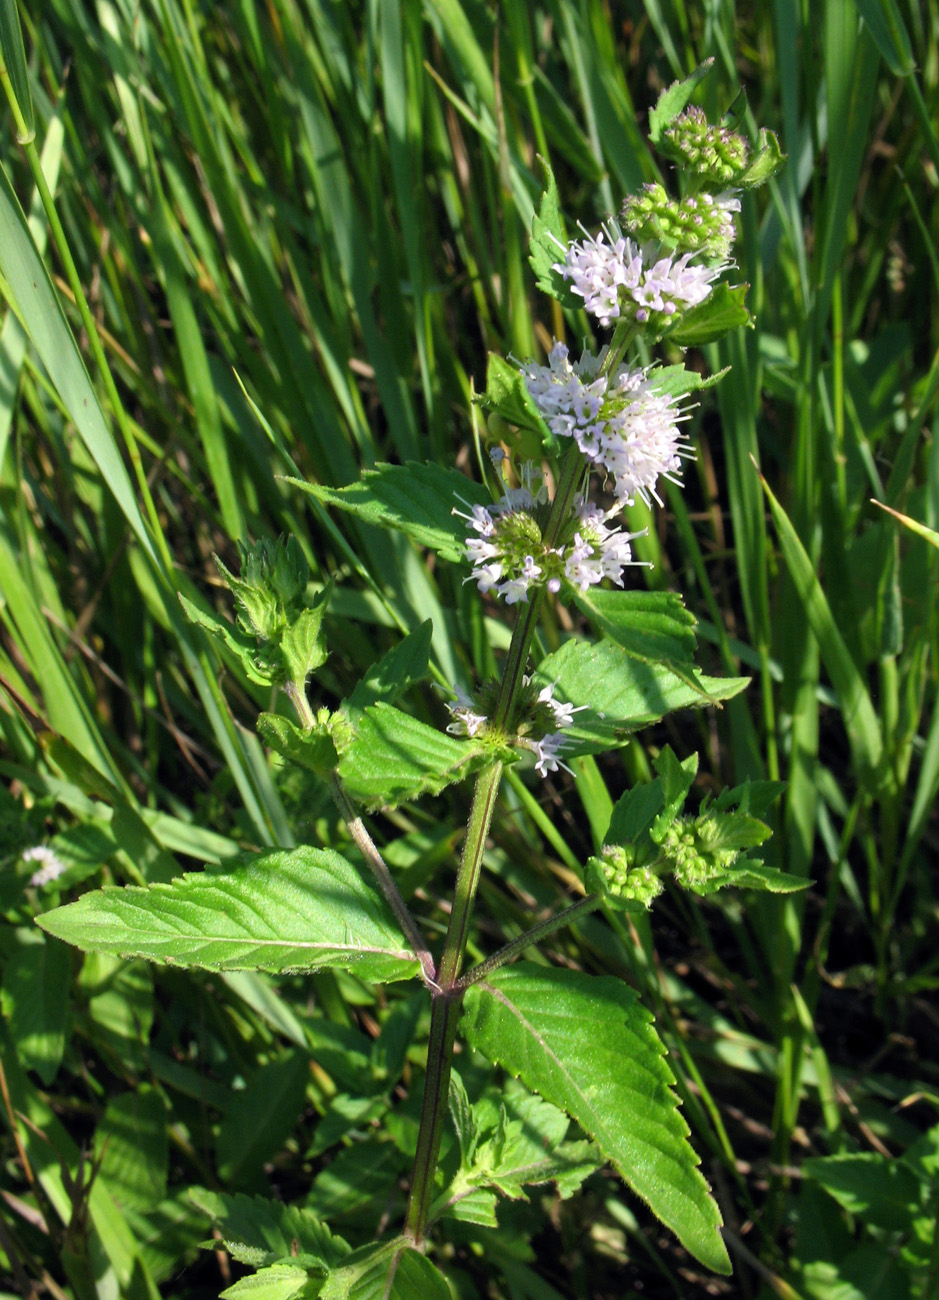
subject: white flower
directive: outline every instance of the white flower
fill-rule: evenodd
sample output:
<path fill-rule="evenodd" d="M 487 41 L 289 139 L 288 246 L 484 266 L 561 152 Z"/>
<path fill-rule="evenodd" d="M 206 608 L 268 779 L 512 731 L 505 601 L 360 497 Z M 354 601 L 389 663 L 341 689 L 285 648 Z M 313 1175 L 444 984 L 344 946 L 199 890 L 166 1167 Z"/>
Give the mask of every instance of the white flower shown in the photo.
<path fill-rule="evenodd" d="M 594 237 L 572 242 L 565 250 L 564 260 L 552 266 L 566 280 L 570 281 L 572 292 L 584 299 L 584 308 L 604 326 L 625 314 L 644 324 L 653 312 L 667 316 L 701 303 L 711 291 L 711 284 L 731 263 L 723 261 L 711 267 L 690 263 L 694 253 L 661 257 L 655 244 L 638 246 L 630 238 L 622 236 L 611 222 Z M 739 209 L 739 202 L 729 193 L 718 197 L 717 204 L 728 213 Z"/>
<path fill-rule="evenodd" d="M 29 885 L 36 887 L 41 887 L 56 880 L 67 870 L 67 866 L 49 846 L 43 845 L 36 845 L 25 850 L 21 856 L 24 862 L 36 861 L 44 864 L 41 868 L 33 873 L 29 880 Z"/>
<path fill-rule="evenodd" d="M 550 772 L 555 772 L 561 767 L 571 773 L 570 768 L 557 757 L 559 753 L 568 743 L 567 738 L 560 732 L 548 734 L 537 742 L 531 741 L 527 742 L 527 746 L 536 756 L 535 770 L 544 778 Z"/>
<path fill-rule="evenodd" d="M 553 715 L 555 724 L 560 730 L 570 727 L 573 723 L 575 713 L 586 708 L 586 705 L 576 707 L 567 702 L 559 701 L 554 699 L 554 693 L 557 683 L 550 683 L 541 690 L 537 698 L 538 702 L 547 705 Z"/>
<path fill-rule="evenodd" d="M 610 227 L 603 227 L 594 239 L 587 234 L 581 243 L 574 242 L 566 249 L 564 261 L 553 265 L 566 280 L 571 280 L 572 291 L 584 299 L 584 308 L 605 326 L 621 315 L 620 288 L 633 289 L 638 285 L 642 270 L 641 255 L 630 239 L 620 236 Z M 604 236 L 610 241 L 609 245 L 604 242 Z"/>
<path fill-rule="evenodd" d="M 501 584 L 498 588 L 498 593 L 504 597 L 507 604 L 513 604 L 521 601 L 528 602 L 528 591 L 531 586 L 536 584 L 542 570 L 534 561 L 533 555 L 525 555 L 522 570 Z"/>
<path fill-rule="evenodd" d="M 453 720 L 447 727 L 448 733 L 456 735 L 474 737 L 485 727 L 488 721 L 485 715 L 476 712 L 475 703 L 471 697 L 459 687 L 455 688 L 456 701 L 445 704 Z"/>

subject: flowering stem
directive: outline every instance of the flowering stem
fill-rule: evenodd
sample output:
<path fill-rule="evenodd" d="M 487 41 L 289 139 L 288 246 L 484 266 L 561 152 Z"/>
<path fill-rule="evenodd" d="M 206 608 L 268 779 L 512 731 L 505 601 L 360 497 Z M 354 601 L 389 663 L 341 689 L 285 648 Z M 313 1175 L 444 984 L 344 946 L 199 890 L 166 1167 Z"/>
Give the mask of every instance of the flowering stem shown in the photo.
<path fill-rule="evenodd" d="M 465 985 L 459 979 L 486 841 L 504 767 L 499 761 L 481 772 L 477 779 L 455 890 L 452 912 L 432 994 L 433 1001 L 424 1096 L 404 1234 L 417 1245 L 423 1241 L 433 1200 L 434 1182 L 447 1103 L 455 1037 Z M 518 612 L 492 721 L 493 729 L 511 731 L 513 715 L 545 591 L 540 587 Z M 546 546 L 554 546 L 571 511 L 583 470 L 583 460 L 578 448 L 573 444 L 564 458 L 553 503 L 542 537 Z M 592 909 L 576 903 L 575 914 Z M 544 934 L 553 933 L 549 920 Z"/>
<path fill-rule="evenodd" d="M 598 377 L 608 378 L 621 363 L 635 332 L 635 327 L 631 321 L 620 320 L 615 328 L 613 337 L 608 347 L 606 354 L 598 372 Z"/>
<path fill-rule="evenodd" d="M 493 972 L 522 954 L 525 950 L 599 908 L 602 904 L 601 894 L 593 893 L 562 910 L 553 914 L 544 921 L 533 927 L 462 976 L 454 987 L 454 992 L 464 993 L 470 986 L 479 982 Z"/>

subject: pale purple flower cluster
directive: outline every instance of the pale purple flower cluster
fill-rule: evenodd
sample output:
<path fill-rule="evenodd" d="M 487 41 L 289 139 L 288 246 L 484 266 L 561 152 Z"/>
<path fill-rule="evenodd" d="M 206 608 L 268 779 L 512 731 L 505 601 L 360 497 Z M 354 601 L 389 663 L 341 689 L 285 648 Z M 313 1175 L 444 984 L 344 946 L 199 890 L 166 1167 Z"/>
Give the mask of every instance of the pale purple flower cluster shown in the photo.
<path fill-rule="evenodd" d="M 575 508 L 579 526 L 564 556 L 564 575 L 569 583 L 583 591 L 608 577 L 616 586 L 624 586 L 623 570 L 626 566 L 641 563 L 632 559 L 631 540 L 637 535 L 606 526 L 607 515 L 601 508 L 583 499 Z M 550 579 L 547 587 L 552 589 Z"/>
<path fill-rule="evenodd" d="M 535 769 L 543 777 L 566 766 L 558 756 L 568 743 L 564 730 L 572 725 L 575 713 L 586 707 L 572 705 L 554 698 L 555 682 L 541 688 L 534 706 L 541 706 L 551 718 L 556 729 L 536 740 L 526 735 L 516 737 L 516 743 L 535 755 Z M 455 687 L 456 700 L 445 705 L 453 718 L 447 728 L 448 733 L 460 736 L 475 737 L 484 732 L 489 724 L 485 714 L 479 712 L 475 701 L 460 687 Z M 523 677 L 523 686 L 531 687 L 531 678 Z"/>
<path fill-rule="evenodd" d="M 632 504 L 637 495 L 648 504 L 651 497 L 660 502 L 655 486 L 660 475 L 675 480 L 680 472 L 682 457 L 691 455 L 691 448 L 682 440 L 679 425 L 687 417 L 673 398 L 658 391 L 644 369 L 621 366 L 608 378 L 597 377 L 605 353 L 595 356 L 585 352 L 578 363 L 571 363 L 566 345 L 555 341 L 546 366 L 530 363 L 522 367 L 528 391 L 554 435 L 573 437 L 585 458 L 614 479 L 614 495 L 619 503 Z"/>
<path fill-rule="evenodd" d="M 475 505 L 469 513 L 455 509 L 454 513 L 465 519 L 473 531 L 465 543 L 465 557 L 473 563 L 471 577 L 483 594 L 493 591 L 509 604 L 528 601 L 531 587 L 543 585 L 552 593 L 559 592 L 563 579 L 583 591 L 607 578 L 622 587 L 624 567 L 634 564 L 630 543 L 636 535 L 607 525 L 608 514 L 584 498 L 574 503 L 573 533 L 565 544 L 546 548 L 533 513 L 536 502 L 527 488 L 512 489 L 490 507 Z"/>
<path fill-rule="evenodd" d="M 547 734 L 537 741 L 523 738 L 521 742 L 536 756 L 535 768 L 543 778 L 549 772 L 556 772 L 560 766 L 570 772 L 570 769 L 557 757 L 570 741 L 564 734 L 564 729 L 569 728 L 573 723 L 575 713 L 585 709 L 585 705 L 575 707 L 569 703 L 556 700 L 553 695 L 557 683 L 550 683 L 539 692 L 536 703 L 547 707 L 558 730 Z M 530 682 L 530 678 L 524 678 L 526 685 Z"/>
<path fill-rule="evenodd" d="M 586 234 L 581 242 L 574 241 L 565 250 L 564 260 L 554 264 L 554 269 L 571 283 L 571 290 L 584 300 L 585 309 L 605 327 L 626 313 L 641 324 L 647 322 L 652 312 L 660 312 L 666 317 L 699 304 L 709 295 L 712 283 L 726 268 L 728 262 L 710 266 L 692 263 L 693 254 L 658 256 L 646 245 L 640 247 L 610 226 L 602 228 L 594 238 Z"/>
<path fill-rule="evenodd" d="M 540 532 L 530 516 L 536 501 L 527 487 L 507 491 L 498 501 L 489 506 L 475 505 L 469 514 L 454 508 L 453 513 L 465 519 L 477 535 L 468 537 L 465 546 L 466 558 L 473 562 L 472 578 L 476 580 L 479 591 L 485 595 L 491 590 L 511 604 L 528 600 L 528 589 L 541 575 L 542 569 L 535 561 L 533 550 L 522 554 L 526 541 L 540 542 Z"/>

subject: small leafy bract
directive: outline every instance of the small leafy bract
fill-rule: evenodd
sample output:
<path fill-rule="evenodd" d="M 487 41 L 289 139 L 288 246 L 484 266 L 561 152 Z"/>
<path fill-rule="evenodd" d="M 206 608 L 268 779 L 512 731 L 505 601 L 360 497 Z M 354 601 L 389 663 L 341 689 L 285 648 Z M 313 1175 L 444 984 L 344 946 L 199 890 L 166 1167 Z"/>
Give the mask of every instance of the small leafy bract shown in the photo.
<path fill-rule="evenodd" d="M 538 288 L 561 302 L 564 306 L 575 307 L 581 304 L 558 271 L 554 269 L 554 264 L 562 260 L 567 240 L 564 224 L 560 212 L 559 196 L 553 171 L 546 161 L 542 159 L 547 181 L 537 215 L 533 218 L 529 261 L 535 273 Z"/>
<path fill-rule="evenodd" d="M 659 146 L 662 141 L 664 131 L 682 112 L 691 98 L 698 84 L 712 68 L 714 61 L 713 57 L 706 60 L 696 68 L 688 78 L 674 83 L 662 92 L 649 115 L 649 138 L 653 146 Z"/>
<path fill-rule="evenodd" d="M 211 1218 L 220 1231 L 222 1244 L 237 1261 L 263 1267 L 289 1261 L 307 1268 L 320 1268 L 323 1272 L 338 1265 L 350 1252 L 350 1248 L 342 1238 L 330 1232 L 327 1226 L 309 1210 L 258 1197 L 220 1194 L 200 1187 L 190 1191 L 190 1199 Z M 206 1248 L 217 1249 L 220 1241 L 212 1238 Z"/>
<path fill-rule="evenodd" d="M 417 974 L 418 965 L 385 904 L 348 862 L 334 852 L 305 847 L 290 850 L 273 850 L 247 857 L 237 866 L 224 870 L 214 867 L 153 887 L 106 888 L 38 917 L 38 923 L 50 933 L 85 950 L 116 953 L 171 964 L 229 970 L 310 971 L 331 966 L 353 969 L 363 978 L 379 982 L 402 980 Z"/>

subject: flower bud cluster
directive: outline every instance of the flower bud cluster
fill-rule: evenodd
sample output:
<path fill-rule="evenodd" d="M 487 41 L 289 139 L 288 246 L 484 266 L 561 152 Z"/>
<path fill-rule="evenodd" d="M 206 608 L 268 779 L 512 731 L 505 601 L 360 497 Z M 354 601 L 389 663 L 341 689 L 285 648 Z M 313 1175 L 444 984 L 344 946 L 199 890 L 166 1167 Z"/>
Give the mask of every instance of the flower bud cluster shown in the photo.
<path fill-rule="evenodd" d="M 614 495 L 619 504 L 632 504 L 637 496 L 648 504 L 651 499 L 661 502 L 655 487 L 660 475 L 678 481 L 682 458 L 692 455 L 692 448 L 682 440 L 679 424 L 688 417 L 671 397 L 656 390 L 645 369 L 620 366 L 610 377 L 597 377 L 606 351 L 595 356 L 585 351 L 579 362 L 571 363 L 566 346 L 556 341 L 545 366 L 530 363 L 522 368 L 528 391 L 554 435 L 573 438 L 587 461 L 614 481 Z"/>
<path fill-rule="evenodd" d="M 680 199 L 672 199 L 660 183 L 652 183 L 644 186 L 639 193 L 627 197 L 621 209 L 621 224 L 641 245 L 652 244 L 684 254 L 699 255 L 706 259 L 726 262 L 735 237 L 734 214 L 740 211 L 740 201 L 731 189 L 715 196 L 705 191 Z"/>
<path fill-rule="evenodd" d="M 712 282 L 727 268 L 725 261 L 709 266 L 692 262 L 693 252 L 687 252 L 677 256 L 664 254 L 657 244 L 637 245 L 611 222 L 595 236 L 572 242 L 565 250 L 564 260 L 552 266 L 571 286 L 572 292 L 583 299 L 585 308 L 603 327 L 620 318 L 656 329 L 662 329 L 682 312 L 703 302 L 711 291 Z"/>
<path fill-rule="evenodd" d="M 516 710 L 517 714 L 516 731 L 510 741 L 534 754 L 536 771 L 543 777 L 566 766 L 558 756 L 569 741 L 564 731 L 572 725 L 575 713 L 586 706 L 576 706 L 554 699 L 555 684 L 550 684 L 538 690 L 530 677 L 524 676 Z M 458 687 L 454 691 L 456 699 L 446 705 L 452 719 L 447 728 L 450 734 L 475 738 L 486 735 L 491 728 L 489 714 L 495 705 L 498 688 L 494 682 L 482 688 L 476 700 Z"/>
<path fill-rule="evenodd" d="M 455 509 L 454 513 L 466 520 L 472 531 L 465 544 L 465 557 L 473 563 L 471 578 L 483 594 L 492 591 L 510 604 L 528 601 L 531 588 L 545 587 L 552 593 L 558 592 L 564 582 L 583 591 L 607 578 L 622 587 L 624 567 L 634 563 L 630 542 L 636 535 L 608 526 L 605 511 L 583 499 L 577 501 L 558 544 L 550 547 L 543 541 L 542 526 L 547 517 L 546 504 L 525 487 L 509 490 L 491 506 L 475 505 L 469 513 Z"/>
<path fill-rule="evenodd" d="M 216 559 L 219 570 L 234 594 L 238 624 L 244 632 L 264 642 L 276 640 L 304 608 L 304 596 L 309 578 L 309 568 L 298 541 L 293 537 L 279 539 L 276 543 L 263 538 L 251 546 L 239 541 L 238 546 L 242 573 L 237 577 Z"/>
<path fill-rule="evenodd" d="M 691 889 L 702 886 L 731 867 L 738 856 L 737 849 L 709 847 L 708 822 L 703 819 L 680 818 L 668 826 L 660 842 L 662 853 L 667 859 L 674 872 L 676 883 Z"/>
<path fill-rule="evenodd" d="M 652 866 L 636 864 L 636 851 L 633 845 L 616 846 L 608 844 L 602 848 L 600 855 L 589 860 L 588 866 L 596 870 L 607 892 L 620 900 L 629 900 L 638 902 L 648 909 L 654 900 L 663 890 L 662 881 Z"/>
<path fill-rule="evenodd" d="M 688 106 L 663 132 L 664 146 L 663 151 L 691 170 L 704 184 L 716 184 L 722 187 L 733 184 L 735 179 L 746 170 L 750 159 L 750 150 L 746 138 L 728 127 L 710 124 L 703 110 L 696 106 Z"/>

